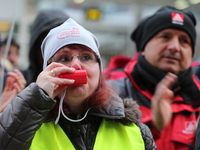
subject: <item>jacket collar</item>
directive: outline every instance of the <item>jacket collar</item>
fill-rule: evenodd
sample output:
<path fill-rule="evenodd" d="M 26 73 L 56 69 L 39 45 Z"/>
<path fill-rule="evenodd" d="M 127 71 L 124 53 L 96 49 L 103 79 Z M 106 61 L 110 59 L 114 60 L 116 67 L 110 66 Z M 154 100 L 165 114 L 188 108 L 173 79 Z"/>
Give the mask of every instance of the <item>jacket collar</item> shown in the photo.
<path fill-rule="evenodd" d="M 116 93 L 112 91 L 111 97 L 109 98 L 107 102 L 103 107 L 99 108 L 93 108 L 89 111 L 88 115 L 96 116 L 108 119 L 115 120 L 124 124 L 127 125 L 131 124 L 132 122 L 137 123 L 138 121 L 141 117 L 141 112 L 137 103 L 131 99 L 121 99 Z M 45 120 L 44 122 L 47 122 L 55 120 L 56 116 L 57 115 L 49 114 Z"/>

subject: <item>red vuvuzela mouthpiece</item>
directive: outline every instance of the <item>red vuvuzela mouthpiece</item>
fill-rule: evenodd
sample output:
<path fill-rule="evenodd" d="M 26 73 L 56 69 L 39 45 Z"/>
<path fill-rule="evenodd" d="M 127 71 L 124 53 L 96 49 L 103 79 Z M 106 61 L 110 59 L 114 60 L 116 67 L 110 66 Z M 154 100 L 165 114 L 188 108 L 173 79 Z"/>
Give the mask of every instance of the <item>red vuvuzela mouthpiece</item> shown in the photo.
<path fill-rule="evenodd" d="M 76 81 L 72 84 L 65 84 L 59 86 L 66 86 L 77 85 L 86 84 L 87 82 L 87 75 L 86 70 L 76 70 L 72 73 L 63 73 L 58 76 L 60 78 L 72 79 Z"/>

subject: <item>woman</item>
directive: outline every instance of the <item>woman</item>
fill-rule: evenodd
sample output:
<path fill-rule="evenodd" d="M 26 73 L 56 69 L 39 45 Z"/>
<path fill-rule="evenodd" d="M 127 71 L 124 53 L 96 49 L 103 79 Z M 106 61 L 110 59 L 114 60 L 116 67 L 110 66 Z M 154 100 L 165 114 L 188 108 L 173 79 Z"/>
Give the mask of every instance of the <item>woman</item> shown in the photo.
<path fill-rule="evenodd" d="M 145 149 L 156 149 L 156 147 L 149 129 L 138 121 L 141 115 L 137 104 L 132 100 L 127 99 L 123 100 L 108 88 L 102 76 L 102 64 L 100 55 L 98 49 L 98 42 L 95 36 L 70 18 L 60 26 L 51 30 L 42 43 L 42 52 L 44 60 L 43 70 L 37 78 L 36 83 L 32 83 L 8 104 L 1 115 L 0 138 L 0 149 L 5 150 L 18 149 L 22 150 L 26 149 L 35 150 L 43 149 L 52 150 L 75 149 L 79 150 L 114 149 L 136 149 L 140 150 Z M 86 70 L 87 74 L 87 84 L 69 86 L 75 82 L 75 80 L 59 78 L 60 73 L 72 73 L 76 70 Z"/>

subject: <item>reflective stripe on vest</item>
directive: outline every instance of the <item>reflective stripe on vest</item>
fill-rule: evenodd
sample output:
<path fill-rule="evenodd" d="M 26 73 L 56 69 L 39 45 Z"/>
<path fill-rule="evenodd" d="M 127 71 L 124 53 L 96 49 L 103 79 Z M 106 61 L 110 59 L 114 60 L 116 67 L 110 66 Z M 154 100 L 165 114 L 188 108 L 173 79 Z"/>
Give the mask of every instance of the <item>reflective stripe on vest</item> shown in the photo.
<path fill-rule="evenodd" d="M 94 150 L 144 150 L 145 148 L 144 142 L 141 135 L 139 128 L 133 123 L 129 126 L 124 126 L 123 124 L 109 121 L 107 121 L 103 119 L 98 131 L 94 146 Z M 55 126 L 54 122 L 49 122 L 47 123 L 43 123 L 39 130 L 36 133 L 32 142 L 31 146 L 29 150 L 75 150 L 75 149 L 71 142 L 65 133 L 62 129 L 57 123 Z"/>

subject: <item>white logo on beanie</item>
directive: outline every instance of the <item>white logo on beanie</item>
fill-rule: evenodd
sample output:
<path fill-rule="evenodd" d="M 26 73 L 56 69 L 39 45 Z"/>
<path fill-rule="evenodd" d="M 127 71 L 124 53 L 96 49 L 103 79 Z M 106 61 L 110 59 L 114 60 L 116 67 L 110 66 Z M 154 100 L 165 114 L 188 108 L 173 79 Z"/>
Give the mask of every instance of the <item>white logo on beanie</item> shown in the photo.
<path fill-rule="evenodd" d="M 50 30 L 50 31 L 43 41 L 41 46 L 41 50 L 43 57 L 44 61 L 43 62 L 43 69 L 46 68 L 47 64 L 47 62 L 58 50 L 67 45 L 72 44 L 80 44 L 85 46 L 89 48 L 98 56 L 100 60 L 100 64 L 101 70 L 103 70 L 101 57 L 98 49 L 99 47 L 99 43 L 96 37 L 90 32 L 84 28 L 75 21 L 73 19 L 69 18 L 69 19 L 59 26 Z"/>
<path fill-rule="evenodd" d="M 182 25 L 184 24 L 184 15 L 179 13 L 175 13 L 173 12 L 171 13 L 172 19 L 172 23 Z"/>

